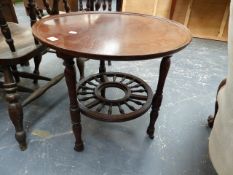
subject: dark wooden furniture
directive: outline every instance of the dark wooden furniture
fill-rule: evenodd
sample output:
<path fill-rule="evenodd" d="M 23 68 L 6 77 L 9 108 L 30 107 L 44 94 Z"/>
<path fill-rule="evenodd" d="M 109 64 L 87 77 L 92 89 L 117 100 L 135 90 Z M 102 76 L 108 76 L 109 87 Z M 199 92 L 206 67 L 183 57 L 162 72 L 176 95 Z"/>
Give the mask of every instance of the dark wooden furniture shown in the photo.
<path fill-rule="evenodd" d="M 48 0 L 35 0 L 35 3 L 36 17 L 40 19 L 46 17 L 48 17 L 50 15 L 55 15 L 61 13 L 67 13 L 71 11 L 70 5 L 69 2 L 71 1 L 67 0 Z M 27 13 L 27 15 L 29 10 L 28 1 L 30 0 L 24 0 L 24 5 Z M 44 12 L 45 10 L 46 12 L 46 13 Z M 74 10 L 74 7 L 73 8 Z"/>
<path fill-rule="evenodd" d="M 4 78 L 4 82 L 0 83 L 0 85 L 5 89 L 6 95 L 6 99 L 8 103 L 8 110 L 10 118 L 15 128 L 15 137 L 19 144 L 21 150 L 25 150 L 27 148 L 26 139 L 26 134 L 24 130 L 23 123 L 23 107 L 27 105 L 34 100 L 41 96 L 46 90 L 54 85 L 61 80 L 64 75 L 61 74 L 52 79 L 39 75 L 39 67 L 41 60 L 43 54 L 47 52 L 47 47 L 40 44 L 33 36 L 31 31 L 31 27 L 26 27 L 23 25 L 11 22 L 7 22 L 4 16 L 5 13 L 1 0 L 0 5 L 0 25 L 1 29 L 0 36 L 0 64 L 3 74 Z M 38 80 L 44 80 L 48 81 L 48 83 L 34 91 L 34 90 L 19 85 L 20 77 L 33 79 L 35 84 L 37 84 Z M 17 65 L 29 60 L 34 58 L 35 65 L 35 69 L 33 73 L 23 72 L 19 72 L 17 69 Z M 29 0 L 29 12 L 32 26 L 36 21 L 35 6 L 33 0 Z M 17 92 L 19 91 L 28 92 L 32 94 L 26 99 L 20 103 Z"/>
<path fill-rule="evenodd" d="M 97 11 L 101 9 L 101 10 L 106 11 L 104 10 L 112 11 L 112 0 L 86 0 L 86 4 L 85 9 L 83 4 L 84 0 L 79 0 L 79 10 L 92 11 Z M 123 2 L 123 0 L 116 0 L 116 11 L 121 11 Z"/>
<path fill-rule="evenodd" d="M 227 79 L 226 78 L 222 80 L 219 85 L 217 92 L 215 104 L 215 108 L 214 115 L 211 115 L 209 116 L 207 122 L 208 120 L 208 125 L 211 129 L 213 127 L 216 116 L 218 111 L 219 105 L 217 100 L 218 94 L 221 89 L 222 88 L 226 85 Z"/>
<path fill-rule="evenodd" d="M 70 101 L 70 111 L 74 134 L 76 139 L 75 146 L 75 150 L 82 151 L 84 147 L 81 135 L 81 123 L 80 112 L 92 118 L 99 120 L 113 122 L 126 121 L 138 117 L 147 111 L 152 104 L 152 110 L 150 114 L 150 123 L 148 127 L 147 132 L 150 138 L 154 138 L 154 125 L 158 117 L 163 95 L 163 89 L 170 65 L 170 59 L 172 55 L 186 47 L 191 41 L 191 35 L 188 29 L 182 25 L 165 19 L 144 15 L 128 13 L 74 13 L 55 16 L 44 19 L 36 23 L 33 27 L 33 35 L 45 45 L 56 50 L 58 56 L 64 60 L 66 81 L 68 89 Z M 154 59 L 163 57 L 161 62 L 159 78 L 156 92 L 153 97 L 150 87 L 144 81 L 132 75 L 112 72 L 108 73 L 102 71 L 98 74 L 88 77 L 79 82 L 76 88 L 76 76 L 73 58 L 77 56 L 92 59 L 101 60 L 128 61 L 127 64 L 131 61 Z M 124 91 L 124 97 L 120 99 L 112 100 L 105 99 L 105 90 L 110 87 L 114 87 Z M 138 106 L 136 107 L 127 103 L 130 101 Z M 118 108 L 115 114 L 113 110 L 116 107 Z M 108 110 L 102 110 L 105 105 Z"/>
<path fill-rule="evenodd" d="M 78 0 L 69 0 L 65 1 L 61 0 L 57 0 L 58 4 L 59 4 L 58 7 L 60 8 L 57 8 L 61 11 L 67 11 L 65 5 L 64 7 L 64 2 L 68 4 L 69 4 L 70 10 L 73 11 L 78 11 Z M 52 0 L 36 0 L 37 8 L 38 8 L 42 10 L 46 10 L 46 6 L 44 5 L 45 1 L 47 5 L 51 7 L 52 7 L 54 2 L 56 1 Z M 28 0 L 24 0 L 24 2 L 26 1 Z"/>
<path fill-rule="evenodd" d="M 19 23 L 18 22 L 18 21 L 14 8 L 12 0 L 1 0 L 2 10 L 3 12 L 4 10 L 4 16 L 6 20 L 6 21 L 11 22 Z"/>

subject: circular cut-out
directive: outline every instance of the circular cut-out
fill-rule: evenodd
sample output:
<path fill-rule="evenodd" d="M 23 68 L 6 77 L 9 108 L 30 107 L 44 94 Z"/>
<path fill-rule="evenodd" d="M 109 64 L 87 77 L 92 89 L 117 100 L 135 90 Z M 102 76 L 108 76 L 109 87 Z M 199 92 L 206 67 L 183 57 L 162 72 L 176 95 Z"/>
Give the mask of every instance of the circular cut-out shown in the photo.
<path fill-rule="evenodd" d="M 152 101 L 153 94 L 151 88 L 142 80 L 132 75 L 123 73 L 113 72 L 104 73 L 92 75 L 80 81 L 77 90 L 80 107 L 82 113 L 89 117 L 99 120 L 111 122 L 118 122 L 131 120 L 136 118 L 140 116 L 146 112 L 150 108 Z M 113 92 L 115 96 L 112 95 L 107 92 L 110 89 L 118 89 Z M 121 94 L 117 93 L 118 90 Z"/>

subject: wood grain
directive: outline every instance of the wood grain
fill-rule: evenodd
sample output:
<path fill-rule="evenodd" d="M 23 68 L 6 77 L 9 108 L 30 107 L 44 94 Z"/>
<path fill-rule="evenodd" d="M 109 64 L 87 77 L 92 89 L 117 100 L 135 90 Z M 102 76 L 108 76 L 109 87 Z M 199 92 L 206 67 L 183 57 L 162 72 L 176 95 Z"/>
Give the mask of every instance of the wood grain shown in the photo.
<path fill-rule="evenodd" d="M 180 50 L 189 44 L 192 38 L 189 30 L 182 25 L 165 19 L 144 15 L 128 13 L 92 13 L 88 12 L 86 13 L 73 13 L 50 17 L 37 22 L 33 27 L 34 36 L 46 45 L 56 50 L 59 50 L 66 54 L 74 56 L 82 56 L 87 58 L 108 60 L 110 56 L 112 60 L 117 60 L 119 61 L 157 58 L 173 54 Z M 54 37 L 59 40 L 54 41 L 50 41 L 48 37 Z M 78 34 L 70 34 L 69 31 L 74 31 Z"/>

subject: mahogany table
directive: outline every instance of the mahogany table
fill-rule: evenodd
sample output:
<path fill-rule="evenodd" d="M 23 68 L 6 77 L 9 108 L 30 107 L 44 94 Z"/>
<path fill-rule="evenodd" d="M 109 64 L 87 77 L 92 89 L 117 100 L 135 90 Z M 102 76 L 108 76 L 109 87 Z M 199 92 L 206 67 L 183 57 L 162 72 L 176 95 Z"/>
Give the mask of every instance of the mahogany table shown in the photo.
<path fill-rule="evenodd" d="M 76 139 L 75 146 L 75 151 L 82 151 L 84 148 L 81 133 L 81 123 L 80 112 L 89 117 L 99 120 L 111 122 L 120 122 L 134 119 L 142 115 L 152 106 L 152 110 L 150 114 L 150 122 L 147 131 L 150 138 L 154 138 L 154 125 L 158 115 L 162 100 L 163 94 L 163 89 L 170 65 L 170 59 L 173 54 L 183 49 L 190 43 L 192 38 L 188 29 L 182 25 L 166 19 L 134 13 L 93 13 L 95 12 L 81 13 L 72 13 L 53 16 L 38 21 L 33 27 L 33 34 L 43 44 L 56 50 L 58 56 L 64 60 L 65 70 L 65 75 L 70 101 L 70 109 L 73 131 Z M 142 80 L 135 76 L 119 72 L 105 72 L 104 60 L 127 61 L 128 65 L 132 61 L 162 58 L 157 89 L 154 96 L 150 87 Z M 101 60 L 101 66 L 99 74 L 92 75 L 80 81 L 77 87 L 76 80 L 76 75 L 73 58 L 75 57 L 85 57 L 91 59 Z M 105 91 L 109 88 L 116 88 L 121 89 L 124 93 L 123 97 L 116 99 L 109 99 L 105 97 Z"/>

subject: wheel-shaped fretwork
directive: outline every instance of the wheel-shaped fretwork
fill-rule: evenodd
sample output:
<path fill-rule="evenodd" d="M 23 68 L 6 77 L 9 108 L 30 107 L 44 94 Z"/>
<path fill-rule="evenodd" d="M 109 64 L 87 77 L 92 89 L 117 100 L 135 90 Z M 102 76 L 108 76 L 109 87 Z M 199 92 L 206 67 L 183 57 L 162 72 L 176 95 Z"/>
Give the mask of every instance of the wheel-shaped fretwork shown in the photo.
<path fill-rule="evenodd" d="M 111 122 L 118 122 L 131 120 L 136 118 L 140 116 L 146 112 L 150 108 L 152 101 L 153 94 L 151 88 L 142 80 L 132 75 L 123 73 L 113 72 L 97 74 L 88 77 L 79 82 L 78 88 L 77 90 L 80 107 L 82 113 L 89 117 L 99 120 Z M 110 88 L 123 91 L 123 96 L 117 97 L 117 99 L 111 99 L 106 97 L 106 92 L 108 88 Z M 109 94 L 111 95 L 120 96 L 113 91 L 113 94 Z"/>

